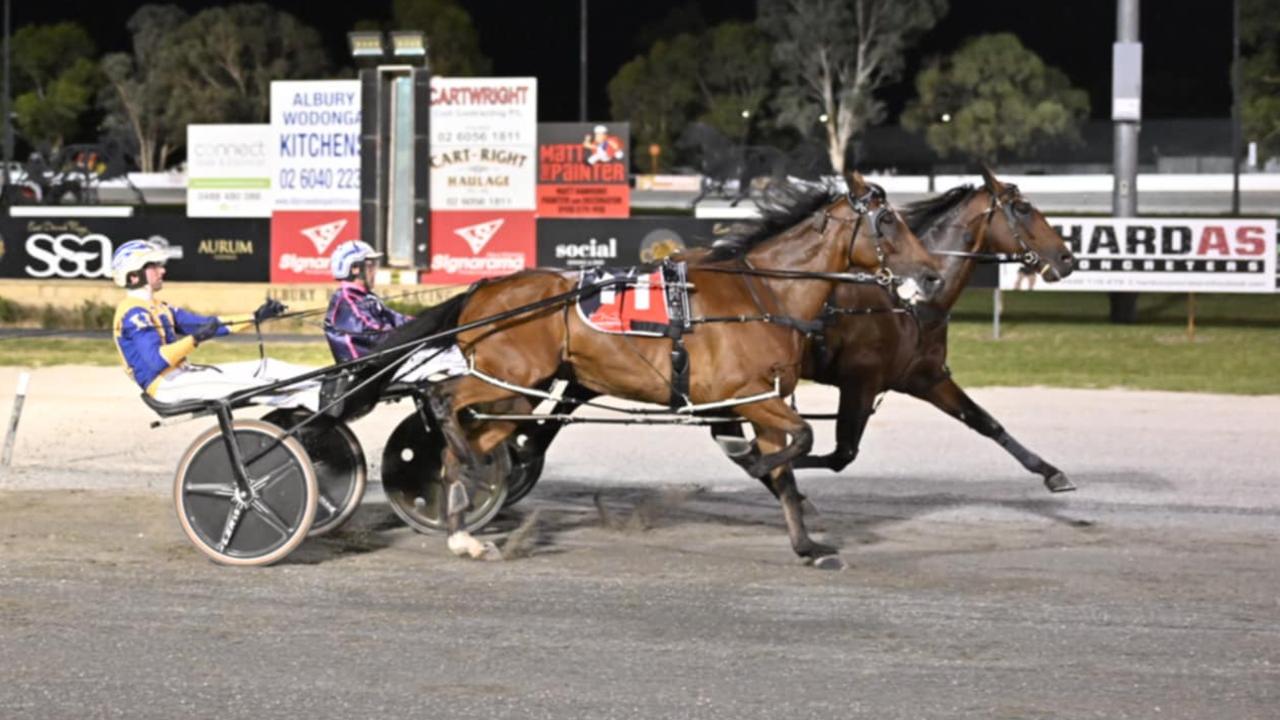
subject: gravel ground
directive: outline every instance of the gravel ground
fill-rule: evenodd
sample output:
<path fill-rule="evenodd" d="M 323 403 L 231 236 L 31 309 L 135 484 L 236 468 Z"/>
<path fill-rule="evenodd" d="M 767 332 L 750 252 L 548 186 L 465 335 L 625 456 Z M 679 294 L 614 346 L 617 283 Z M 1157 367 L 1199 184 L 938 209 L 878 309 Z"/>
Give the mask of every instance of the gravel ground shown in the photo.
<path fill-rule="evenodd" d="M 570 426 L 550 450 L 544 479 L 527 499 L 498 518 L 489 534 L 498 541 L 535 511 L 535 538 L 521 559 L 475 564 L 449 558 L 440 538 L 417 535 L 398 524 L 375 488 L 351 523 L 332 537 L 310 541 L 280 566 L 242 571 L 211 565 L 184 541 L 168 497 L 174 463 L 207 419 L 149 430 L 150 416 L 117 369 L 64 367 L 34 371 L 11 465 L 0 473 L 0 718 L 358 717 L 439 715 L 453 717 L 903 718 L 1271 718 L 1280 697 L 1280 579 L 1274 554 L 1280 529 L 1279 397 L 1237 397 L 1109 390 L 981 389 L 972 394 L 1024 443 L 1064 469 L 1081 490 L 1052 496 L 997 446 L 920 402 L 892 395 L 872 421 L 858 462 L 840 475 L 809 470 L 799 481 L 821 512 L 819 524 L 851 564 L 845 572 L 822 572 L 800 565 L 790 553 L 776 502 L 722 458 L 703 430 Z M 354 427 L 372 460 L 408 406 L 386 405 Z M 831 389 L 803 386 L 801 408 L 818 412 L 835 406 Z M 17 371 L 0 368 L 0 392 L 10 396 Z M 830 443 L 830 424 L 817 424 L 820 447 Z"/>

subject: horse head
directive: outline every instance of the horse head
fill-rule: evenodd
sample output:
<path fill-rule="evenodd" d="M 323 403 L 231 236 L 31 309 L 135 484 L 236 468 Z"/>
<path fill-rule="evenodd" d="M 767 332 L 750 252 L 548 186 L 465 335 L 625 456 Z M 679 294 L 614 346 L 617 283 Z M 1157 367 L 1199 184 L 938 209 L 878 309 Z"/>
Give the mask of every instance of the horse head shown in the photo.
<path fill-rule="evenodd" d="M 889 203 L 883 187 L 867 181 L 855 170 L 846 176 L 849 191 L 842 200 L 824 212 L 827 216 L 840 218 L 853 227 L 848 258 L 850 267 L 858 267 L 874 271 L 902 300 L 913 303 L 930 301 L 940 294 L 944 285 L 937 259 L 933 257 L 897 211 Z"/>
<path fill-rule="evenodd" d="M 1024 198 L 1016 185 L 999 181 L 985 163 L 982 167 L 984 188 L 990 199 L 986 219 L 987 249 L 996 252 L 1022 255 L 1024 266 L 1042 275 L 1047 281 L 1055 282 L 1071 274 L 1075 266 L 1075 259 L 1067 243 L 1048 223 L 1040 211 Z"/>

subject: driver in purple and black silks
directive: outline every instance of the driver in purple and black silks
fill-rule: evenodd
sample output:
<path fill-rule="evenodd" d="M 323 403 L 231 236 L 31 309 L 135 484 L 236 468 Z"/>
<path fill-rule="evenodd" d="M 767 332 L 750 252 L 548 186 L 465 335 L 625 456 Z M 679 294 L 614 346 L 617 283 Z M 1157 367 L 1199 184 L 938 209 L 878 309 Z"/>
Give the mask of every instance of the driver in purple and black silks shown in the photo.
<path fill-rule="evenodd" d="M 377 260 L 384 256 L 362 240 L 349 240 L 338 246 L 332 254 L 330 262 L 332 275 L 340 284 L 330 298 L 324 321 L 325 336 L 335 361 L 341 363 L 367 355 L 379 345 L 389 332 L 412 319 L 390 308 L 373 291 L 376 282 Z M 422 354 L 408 360 L 395 375 L 395 379 L 408 382 L 460 375 L 466 371 L 466 362 L 456 345 L 452 344 L 447 347 L 423 350 Z"/>

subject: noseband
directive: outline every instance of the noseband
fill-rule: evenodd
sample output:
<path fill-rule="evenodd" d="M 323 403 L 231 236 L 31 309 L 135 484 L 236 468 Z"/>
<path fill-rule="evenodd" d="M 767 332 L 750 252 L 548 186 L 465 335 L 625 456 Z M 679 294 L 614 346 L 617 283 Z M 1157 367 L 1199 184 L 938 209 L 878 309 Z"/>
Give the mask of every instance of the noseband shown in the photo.
<path fill-rule="evenodd" d="M 1016 201 L 1021 198 L 1020 193 L 1016 185 L 1005 185 L 1005 191 L 1001 194 L 991 193 L 991 203 L 987 212 L 986 221 L 989 226 L 992 217 L 997 209 L 1001 210 L 1006 220 L 1007 225 L 1021 253 L 1020 260 L 1025 267 L 1032 268 L 1039 264 L 1041 257 L 1026 242 L 1020 230 L 1025 228 L 1021 220 L 1017 218 L 1013 207 Z"/>

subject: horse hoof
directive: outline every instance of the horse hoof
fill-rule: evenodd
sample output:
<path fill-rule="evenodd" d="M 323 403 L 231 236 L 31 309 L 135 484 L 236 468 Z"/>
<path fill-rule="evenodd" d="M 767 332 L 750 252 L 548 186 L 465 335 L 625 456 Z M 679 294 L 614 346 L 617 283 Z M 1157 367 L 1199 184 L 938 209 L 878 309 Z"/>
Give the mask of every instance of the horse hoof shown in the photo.
<path fill-rule="evenodd" d="M 1056 493 L 1073 491 L 1078 489 L 1060 470 L 1052 475 L 1045 478 L 1044 483 L 1047 489 L 1051 492 Z"/>
<path fill-rule="evenodd" d="M 847 565 L 840 556 L 833 554 L 815 558 L 812 563 L 814 568 L 822 570 L 831 570 L 840 571 L 846 569 Z"/>

